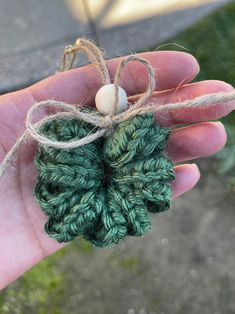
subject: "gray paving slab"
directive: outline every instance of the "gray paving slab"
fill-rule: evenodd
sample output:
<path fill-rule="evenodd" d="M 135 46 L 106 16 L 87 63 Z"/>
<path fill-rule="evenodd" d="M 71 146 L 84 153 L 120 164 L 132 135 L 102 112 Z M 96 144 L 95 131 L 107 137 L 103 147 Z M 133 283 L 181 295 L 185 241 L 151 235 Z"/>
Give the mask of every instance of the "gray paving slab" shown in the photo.
<path fill-rule="evenodd" d="M 235 194 L 229 189 L 228 177 L 218 177 L 216 170 L 219 165 L 211 160 L 198 163 L 203 174 L 201 180 L 197 187 L 173 203 L 173 207 L 166 213 L 152 215 L 152 230 L 143 237 L 126 239 L 118 247 L 94 250 L 88 254 L 75 250 L 63 260 L 63 267 L 68 283 L 61 313 L 77 314 L 77 309 L 84 314 L 96 313 L 101 314 L 112 313 L 121 314 L 235 314 L 235 244 L 234 240 L 235 230 L 235 219 L 234 210 Z"/>
<path fill-rule="evenodd" d="M 44 48 L 48 48 L 66 40 L 64 39 L 80 33 L 86 33 L 88 26 L 82 23 L 80 23 L 72 17 L 64 1 L 65 0 L 10 0 L 0 0 L 0 58 L 5 57 L 12 57 L 16 55 L 27 53 L 29 51 L 35 51 Z"/>
<path fill-rule="evenodd" d="M 93 38 L 93 34 L 88 25 L 74 19 L 71 15 L 63 0 L 43 0 L 39 1 L 35 0 L 0 0 L 0 94 L 21 88 L 29 85 L 55 72 L 57 68 L 58 61 L 65 45 L 73 42 L 77 37 L 82 36 Z M 230 0 L 221 0 L 209 4 L 158 16 L 132 24 L 120 26 L 108 29 L 98 29 L 99 32 L 100 44 L 107 52 L 107 57 L 113 57 L 133 52 L 156 45 L 188 27 L 196 21 Z"/>

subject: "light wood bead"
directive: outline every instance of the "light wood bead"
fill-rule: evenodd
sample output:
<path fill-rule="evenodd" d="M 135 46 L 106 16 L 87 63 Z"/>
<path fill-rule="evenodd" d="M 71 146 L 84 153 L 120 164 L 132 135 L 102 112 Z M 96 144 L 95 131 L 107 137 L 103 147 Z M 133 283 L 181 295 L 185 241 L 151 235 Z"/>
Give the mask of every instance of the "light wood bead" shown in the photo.
<path fill-rule="evenodd" d="M 96 95 L 95 100 L 96 107 L 99 112 L 104 115 L 108 115 L 109 114 L 113 111 L 115 102 L 115 91 L 114 84 L 109 84 L 102 86 L 98 91 Z M 119 99 L 117 109 L 117 113 L 119 113 L 127 109 L 128 102 L 127 95 L 125 91 L 122 87 L 118 86 L 118 91 Z"/>

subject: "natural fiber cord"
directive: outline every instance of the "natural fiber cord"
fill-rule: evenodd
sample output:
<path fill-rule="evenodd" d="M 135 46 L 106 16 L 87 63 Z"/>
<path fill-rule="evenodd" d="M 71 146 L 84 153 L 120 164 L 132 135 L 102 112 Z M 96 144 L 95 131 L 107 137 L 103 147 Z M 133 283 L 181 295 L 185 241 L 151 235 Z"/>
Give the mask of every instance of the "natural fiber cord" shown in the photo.
<path fill-rule="evenodd" d="M 46 232 L 59 242 L 72 241 L 75 237 L 82 236 L 96 246 L 102 247 L 117 243 L 127 235 L 139 236 L 150 229 L 150 221 L 148 212 L 160 212 L 169 208 L 171 196 L 171 182 L 174 178 L 173 164 L 165 155 L 165 149 L 170 130 L 155 124 L 153 113 L 143 115 L 138 115 L 119 124 L 105 137 L 101 137 L 90 143 L 83 146 L 71 149 L 57 149 L 39 145 L 39 150 L 36 159 L 36 164 L 39 174 L 35 192 L 38 203 L 49 218 L 45 226 Z M 46 123 L 39 131 L 50 139 L 60 141 L 69 141 L 82 138 L 94 130 L 94 126 L 83 121 L 74 119 L 63 118 Z"/>

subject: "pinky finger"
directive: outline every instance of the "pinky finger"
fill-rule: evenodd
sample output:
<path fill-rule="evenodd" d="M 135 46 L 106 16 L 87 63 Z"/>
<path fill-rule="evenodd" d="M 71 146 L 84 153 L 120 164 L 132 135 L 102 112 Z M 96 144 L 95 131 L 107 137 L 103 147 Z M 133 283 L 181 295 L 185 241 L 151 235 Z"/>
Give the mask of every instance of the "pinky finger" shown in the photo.
<path fill-rule="evenodd" d="M 172 194 L 173 192 L 172 198 L 175 199 L 184 193 L 190 190 L 196 185 L 200 178 L 200 173 L 198 168 L 196 164 L 182 164 L 184 165 L 179 165 L 174 167 L 174 169 L 176 177 L 175 181 L 172 184 Z"/>

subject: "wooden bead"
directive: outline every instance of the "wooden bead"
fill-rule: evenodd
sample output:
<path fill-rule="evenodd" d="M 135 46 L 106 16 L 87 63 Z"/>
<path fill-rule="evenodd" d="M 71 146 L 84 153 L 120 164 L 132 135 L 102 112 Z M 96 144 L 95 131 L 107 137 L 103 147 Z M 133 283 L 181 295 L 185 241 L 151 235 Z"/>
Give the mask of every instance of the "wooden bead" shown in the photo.
<path fill-rule="evenodd" d="M 113 111 L 115 102 L 115 91 L 114 84 L 108 84 L 103 86 L 98 90 L 98 91 L 95 98 L 95 102 L 97 109 L 101 114 L 106 115 L 110 114 Z M 118 88 L 119 102 L 118 100 L 117 112 L 119 113 L 127 109 L 128 102 L 127 95 L 125 91 L 122 87 L 119 86 Z"/>

